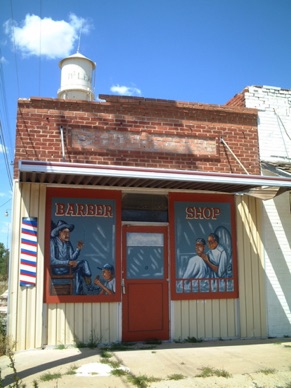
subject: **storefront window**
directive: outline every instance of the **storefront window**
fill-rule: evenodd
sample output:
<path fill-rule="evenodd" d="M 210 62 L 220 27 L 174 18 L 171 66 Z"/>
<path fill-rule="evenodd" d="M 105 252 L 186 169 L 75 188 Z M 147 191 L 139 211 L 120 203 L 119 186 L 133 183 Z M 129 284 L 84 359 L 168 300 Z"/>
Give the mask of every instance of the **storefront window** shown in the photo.
<path fill-rule="evenodd" d="M 171 247 L 172 257 L 172 293 L 173 299 L 201 299 L 232 298 L 237 297 L 237 275 L 236 246 L 233 197 L 227 196 L 183 194 L 170 194 L 171 230 L 174 236 Z"/>

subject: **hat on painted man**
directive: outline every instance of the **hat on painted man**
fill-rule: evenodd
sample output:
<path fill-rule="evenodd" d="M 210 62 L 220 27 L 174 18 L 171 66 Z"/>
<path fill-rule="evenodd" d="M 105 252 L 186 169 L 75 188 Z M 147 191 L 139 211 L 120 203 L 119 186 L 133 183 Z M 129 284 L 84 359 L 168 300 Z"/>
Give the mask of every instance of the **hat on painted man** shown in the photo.
<path fill-rule="evenodd" d="M 74 230 L 74 226 L 73 224 L 69 224 L 62 220 L 59 220 L 57 223 L 56 227 L 51 231 L 51 237 L 57 237 L 60 231 L 66 229 L 68 229 L 70 232 Z"/>
<path fill-rule="evenodd" d="M 114 273 L 114 266 L 110 264 L 107 263 L 102 266 L 104 267 L 97 267 L 98 269 L 103 270 L 108 270 L 112 272 L 110 273 Z"/>

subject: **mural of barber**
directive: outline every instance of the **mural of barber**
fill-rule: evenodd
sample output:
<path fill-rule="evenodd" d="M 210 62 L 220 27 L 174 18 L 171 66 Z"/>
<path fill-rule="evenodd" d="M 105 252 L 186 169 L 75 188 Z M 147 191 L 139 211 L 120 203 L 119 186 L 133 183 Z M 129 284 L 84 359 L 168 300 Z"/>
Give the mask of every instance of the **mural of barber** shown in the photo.
<path fill-rule="evenodd" d="M 91 291 L 92 287 L 91 271 L 88 262 L 85 260 L 78 260 L 79 256 L 84 245 L 82 241 L 78 241 L 75 251 L 70 240 L 70 233 L 74 230 L 75 226 L 72 224 L 68 224 L 64 221 L 60 220 L 51 232 L 50 253 L 50 259 L 52 274 L 60 276 L 69 274 L 71 268 L 74 275 L 74 295 L 82 295 L 87 293 L 85 287 Z"/>
<path fill-rule="evenodd" d="M 49 295 L 54 296 L 87 296 L 85 297 L 104 295 L 109 296 L 115 294 L 115 276 L 116 236 L 115 201 L 110 199 L 53 197 L 52 196 L 50 206 L 51 223 L 50 236 L 49 279 Z"/>

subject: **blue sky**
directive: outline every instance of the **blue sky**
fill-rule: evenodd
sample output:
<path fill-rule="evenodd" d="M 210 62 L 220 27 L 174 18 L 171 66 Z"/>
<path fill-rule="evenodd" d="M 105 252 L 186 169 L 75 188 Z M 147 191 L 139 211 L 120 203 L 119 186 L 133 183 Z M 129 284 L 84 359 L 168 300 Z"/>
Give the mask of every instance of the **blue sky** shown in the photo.
<path fill-rule="evenodd" d="M 76 52 L 80 42 L 80 52 L 97 63 L 96 72 L 95 94 L 126 94 L 137 96 L 214 104 L 222 104 L 249 85 L 268 85 L 291 89 L 291 0 L 94 0 L 0 0 L 0 64 L 1 68 L 0 89 L 0 113 L 3 135 L 0 146 L 1 183 L 0 188 L 0 241 L 6 246 L 11 237 L 10 216 L 5 217 L 6 210 L 11 215 L 11 200 L 12 194 L 5 165 L 5 152 L 9 162 L 13 161 L 15 134 L 17 99 L 38 96 L 55 98 L 60 84 L 60 71 L 58 64 L 61 59 Z"/>

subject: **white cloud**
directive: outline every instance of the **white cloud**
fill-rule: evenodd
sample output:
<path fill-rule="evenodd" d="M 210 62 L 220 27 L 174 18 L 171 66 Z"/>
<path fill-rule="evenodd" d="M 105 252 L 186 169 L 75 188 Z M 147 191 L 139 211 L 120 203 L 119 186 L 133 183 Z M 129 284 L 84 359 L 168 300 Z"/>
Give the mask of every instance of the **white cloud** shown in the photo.
<path fill-rule="evenodd" d="M 0 59 L 0 64 L 6 64 L 7 62 L 7 61 L 4 56 L 1 56 Z"/>
<path fill-rule="evenodd" d="M 74 48 L 74 44 L 79 37 L 81 31 L 82 34 L 88 34 L 92 26 L 86 19 L 78 17 L 73 14 L 69 14 L 69 22 L 62 20 L 54 20 L 46 17 L 42 19 L 39 16 L 27 14 L 20 27 L 14 20 L 7 20 L 4 24 L 4 31 L 9 37 L 13 45 L 25 56 L 44 56 L 51 59 L 58 58 L 62 58 L 69 55 Z"/>
<path fill-rule="evenodd" d="M 115 93 L 119 95 L 136 96 L 140 96 L 141 94 L 141 90 L 137 88 L 133 87 L 123 86 L 118 85 L 114 85 L 110 88 L 111 92 Z"/>

